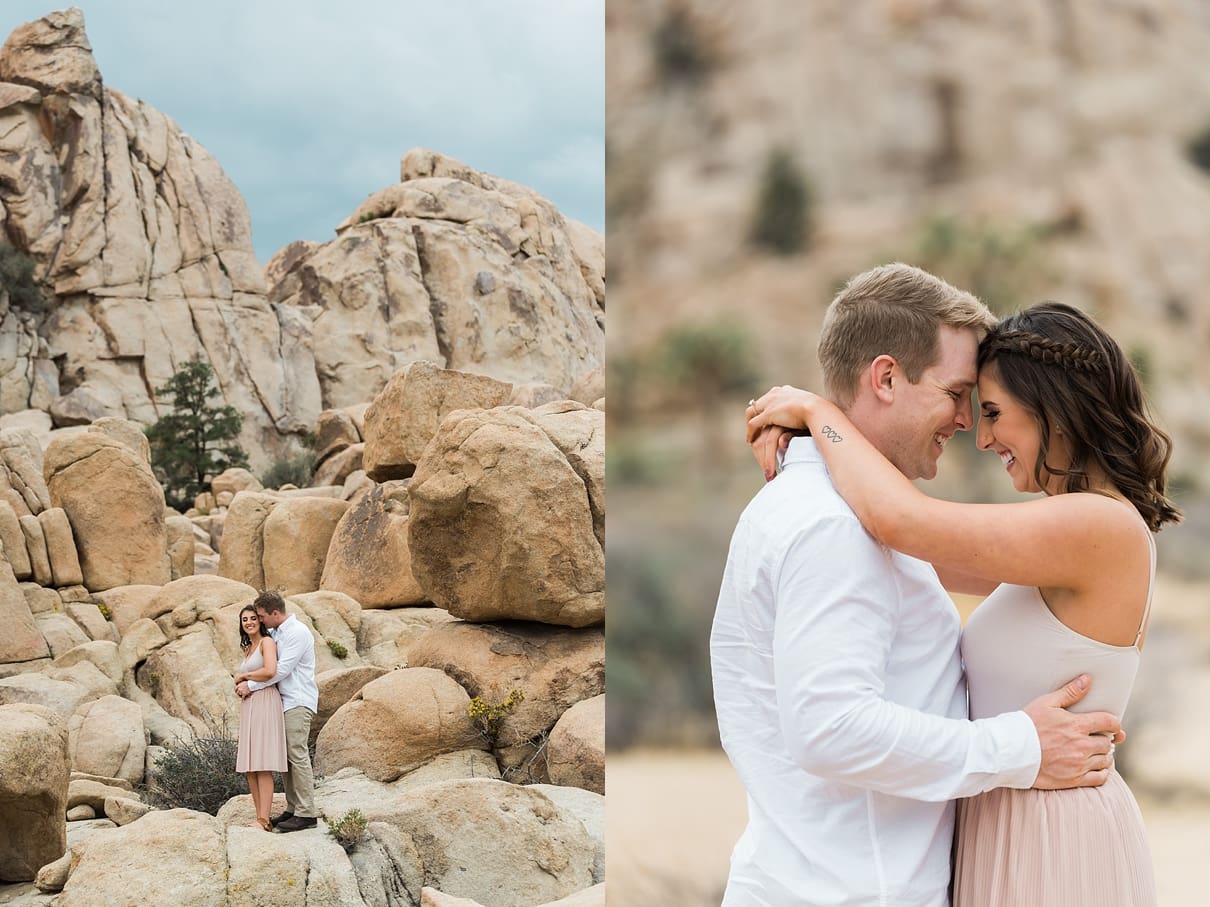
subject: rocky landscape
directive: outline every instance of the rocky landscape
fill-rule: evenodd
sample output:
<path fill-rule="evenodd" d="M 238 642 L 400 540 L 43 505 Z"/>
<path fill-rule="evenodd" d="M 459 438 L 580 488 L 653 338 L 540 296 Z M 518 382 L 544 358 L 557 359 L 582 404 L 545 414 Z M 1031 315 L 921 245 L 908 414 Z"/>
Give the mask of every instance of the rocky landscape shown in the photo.
<path fill-rule="evenodd" d="M 94 61 L 79 9 L 47 15 L 16 30 L 0 50 L 0 228 L 17 252 L 33 260 L 35 278 L 50 290 L 46 305 L 0 303 L 0 408 L 7 413 L 34 408 L 49 413 L 56 427 L 85 424 L 106 416 L 151 423 L 165 411 L 155 392 L 185 361 L 198 356 L 212 366 L 225 400 L 245 416 L 241 442 L 258 472 L 312 428 L 321 410 L 367 403 L 400 367 L 420 359 L 542 388 L 548 399 L 565 396 L 577 378 L 604 363 L 604 244 L 601 235 L 567 218 L 537 192 L 418 148 L 402 156 L 399 181 L 361 203 L 327 243 L 296 242 L 281 250 L 263 271 L 253 253 L 247 205 L 216 160 L 163 113 L 106 85 Z"/>
<path fill-rule="evenodd" d="M 604 265 L 602 237 L 568 220 L 536 193 L 427 150 L 404 154 L 400 182 L 363 202 L 324 244 L 292 243 L 261 271 L 251 251 L 246 206 L 215 161 L 162 114 L 102 84 L 76 9 L 19 28 L 0 51 L 0 223 L 47 290 L 38 307 L 0 290 L 0 697 L 0 904 L 140 904 L 592 907 L 604 904 Z M 237 613 L 263 588 L 277 588 L 315 637 L 320 709 L 312 728 L 320 827 L 280 836 L 253 828 L 250 797 L 234 797 L 215 814 L 153 807 L 145 791 L 170 748 L 239 720 L 232 678 L 239 661 Z M 252 469 L 227 469 L 183 513 L 167 508 L 142 428 L 164 412 L 153 391 L 194 355 L 211 364 L 225 401 L 240 410 Z M 256 474 L 307 435 L 317 459 L 307 487 L 266 488 Z M 325 827 L 353 808 L 369 820 L 365 834 L 346 852 Z M 494 727 L 476 719 L 472 702 L 502 703 L 516 690 L 520 701 Z"/>

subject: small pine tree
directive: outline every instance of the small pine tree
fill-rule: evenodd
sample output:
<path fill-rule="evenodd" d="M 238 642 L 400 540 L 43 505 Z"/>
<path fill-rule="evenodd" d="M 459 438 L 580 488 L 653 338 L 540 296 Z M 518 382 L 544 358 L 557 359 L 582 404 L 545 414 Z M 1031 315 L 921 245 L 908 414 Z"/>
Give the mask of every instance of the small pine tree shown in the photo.
<path fill-rule="evenodd" d="M 248 467 L 247 455 L 234 441 L 242 428 L 242 416 L 230 405 L 219 406 L 211 401 L 220 394 L 212 383 L 213 373 L 209 364 L 195 357 L 177 371 L 156 393 L 158 397 L 172 397 L 173 411 L 146 429 L 152 452 L 152 465 L 163 486 L 168 504 L 179 509 L 187 509 L 199 493 L 209 489 L 209 480 L 229 467 Z"/>
<path fill-rule="evenodd" d="M 754 244 L 781 255 L 791 255 L 802 252 L 810 234 L 811 193 L 807 182 L 788 152 L 778 148 L 770 154 L 763 175 L 751 237 Z"/>

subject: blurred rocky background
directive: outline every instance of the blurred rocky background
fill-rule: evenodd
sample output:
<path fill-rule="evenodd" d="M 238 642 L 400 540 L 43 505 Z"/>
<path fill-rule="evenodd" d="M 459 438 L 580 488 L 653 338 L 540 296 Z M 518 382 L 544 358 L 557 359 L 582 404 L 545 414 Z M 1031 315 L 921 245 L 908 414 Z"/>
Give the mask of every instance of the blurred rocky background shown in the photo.
<path fill-rule="evenodd" d="M 1196 903 L 1181 876 L 1208 844 L 1210 788 L 1197 765 L 1210 735 L 1191 726 L 1210 685 L 1210 570 L 1203 552 L 1210 527 L 1210 257 L 1210 69 L 1210 12 L 1198 2 L 1127 0 L 1111 3 L 969 0 L 821 0 L 807 4 L 764 0 L 611 0 L 607 10 L 607 205 L 612 314 L 608 372 L 610 389 L 609 694 L 611 889 L 647 902 L 716 903 L 744 813 L 733 775 L 718 756 L 706 645 L 730 530 L 761 479 L 742 440 L 743 401 L 777 382 L 821 386 L 814 357 L 823 309 L 848 276 L 892 259 L 915 263 L 978 295 L 1001 315 L 1048 297 L 1087 309 L 1113 333 L 1138 367 L 1159 420 L 1175 439 L 1170 486 L 1187 519 L 1159 536 L 1161 578 L 1147 651 L 1119 760 L 1149 819 L 1164 904 Z M 966 434 L 952 444 L 930 493 L 961 500 L 1012 500 L 1014 492 Z"/>

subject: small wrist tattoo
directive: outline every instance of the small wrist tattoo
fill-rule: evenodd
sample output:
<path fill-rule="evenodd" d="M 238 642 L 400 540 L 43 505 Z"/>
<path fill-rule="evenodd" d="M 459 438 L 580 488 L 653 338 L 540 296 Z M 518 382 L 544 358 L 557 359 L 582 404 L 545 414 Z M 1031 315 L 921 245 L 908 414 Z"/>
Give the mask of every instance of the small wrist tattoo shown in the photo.
<path fill-rule="evenodd" d="M 826 438 L 830 439 L 834 443 L 839 443 L 844 439 L 830 426 L 825 425 L 821 430 L 821 434 Z"/>

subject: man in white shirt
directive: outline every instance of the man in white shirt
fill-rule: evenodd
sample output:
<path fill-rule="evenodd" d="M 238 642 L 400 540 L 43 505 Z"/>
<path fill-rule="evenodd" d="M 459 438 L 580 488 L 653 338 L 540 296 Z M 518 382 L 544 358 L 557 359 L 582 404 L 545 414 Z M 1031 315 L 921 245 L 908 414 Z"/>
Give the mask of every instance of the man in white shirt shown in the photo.
<path fill-rule="evenodd" d="M 314 804 L 314 782 L 308 747 L 311 722 L 317 713 L 318 691 L 315 676 L 314 638 L 310 630 L 293 615 L 287 614 L 285 602 L 277 591 L 260 592 L 254 602 L 257 613 L 277 644 L 277 669 L 274 677 L 266 681 L 243 681 L 237 687 L 237 694 L 242 697 L 276 683 L 282 699 L 289 771 L 282 776 L 288 809 L 270 822 L 279 831 L 288 832 L 315 827 L 317 814 Z"/>
<path fill-rule="evenodd" d="M 794 438 L 787 449 L 782 474 L 758 493 L 740 518 L 729 552 L 711 638 L 713 682 L 721 740 L 748 793 L 749 823 L 732 856 L 724 907 L 831 905 L 861 907 L 945 907 L 948 903 L 955 799 L 1001 786 L 1059 788 L 1103 783 L 1117 719 L 1109 715 L 1072 715 L 1063 710 L 1086 693 L 1085 677 L 1015 713 L 970 722 L 959 652 L 960 618 L 931 565 L 882 547 L 871 538 L 832 485 L 812 438 Z M 933 478 L 944 445 L 956 431 L 971 428 L 977 342 L 993 317 L 974 297 L 916 268 L 896 263 L 854 277 L 829 307 L 819 344 L 826 391 L 868 438 L 909 478 Z"/>

